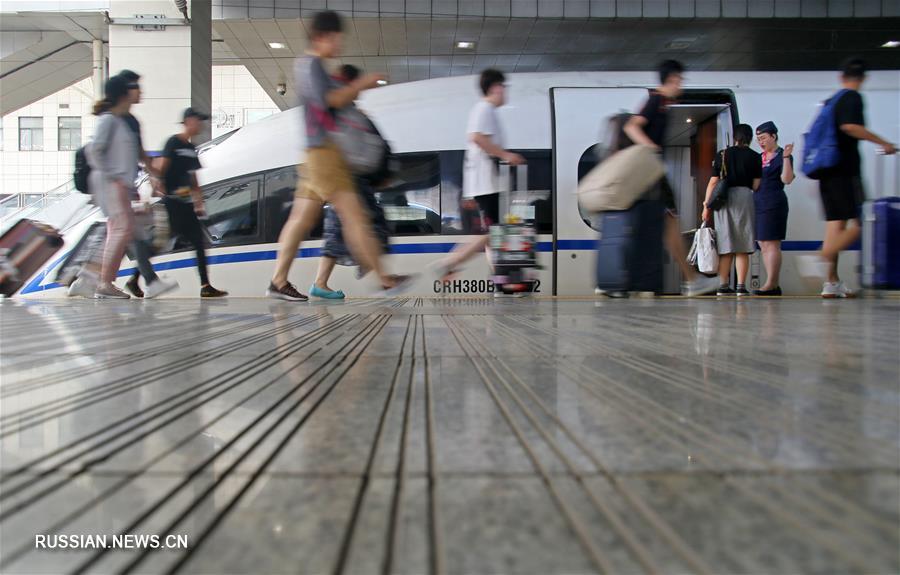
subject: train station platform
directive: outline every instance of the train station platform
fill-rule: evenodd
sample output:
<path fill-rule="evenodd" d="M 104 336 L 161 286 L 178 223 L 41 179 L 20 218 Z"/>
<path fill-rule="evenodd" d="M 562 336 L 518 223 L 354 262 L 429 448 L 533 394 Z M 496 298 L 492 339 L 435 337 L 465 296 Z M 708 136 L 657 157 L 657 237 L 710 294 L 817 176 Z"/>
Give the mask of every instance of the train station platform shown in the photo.
<path fill-rule="evenodd" d="M 900 571 L 900 396 L 898 366 L 900 299 L 841 301 L 810 299 L 693 300 L 437 299 L 408 298 L 303 304 L 234 298 L 221 301 L 7 301 L 0 303 L 0 465 L 0 570 L 4 573 L 652 573 L 895 573 Z M 154 547 L 117 536 L 160 536 L 160 549 Z"/>

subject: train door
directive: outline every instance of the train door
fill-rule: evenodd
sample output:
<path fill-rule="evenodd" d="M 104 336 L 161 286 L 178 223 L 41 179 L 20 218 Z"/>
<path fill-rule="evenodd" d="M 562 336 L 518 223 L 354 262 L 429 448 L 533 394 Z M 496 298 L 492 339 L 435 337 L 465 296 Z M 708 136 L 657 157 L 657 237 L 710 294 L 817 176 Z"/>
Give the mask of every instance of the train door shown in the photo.
<path fill-rule="evenodd" d="M 730 142 L 732 130 L 731 104 L 705 101 L 695 93 L 690 93 L 689 102 L 676 104 L 669 107 L 669 127 L 666 134 L 664 154 L 668 180 L 675 194 L 681 229 L 686 246 L 692 239 L 694 229 L 700 225 L 700 215 L 707 185 L 712 174 L 712 163 L 716 153 Z M 665 253 L 663 293 L 672 294 L 680 293 L 683 279 L 679 263 Z"/>
<path fill-rule="evenodd" d="M 593 292 L 596 259 L 593 252 L 597 232 L 591 228 L 591 216 L 579 212 L 575 191 L 579 177 L 588 171 L 597 161 L 592 147 L 597 143 L 606 120 L 614 113 L 636 109 L 647 97 L 647 90 L 635 88 L 553 88 L 551 92 L 553 141 L 556 194 L 556 221 L 554 249 L 554 292 L 560 295 L 587 295 Z M 687 89 L 677 103 L 669 108 L 669 122 L 664 149 L 667 176 L 676 196 L 682 231 L 687 233 L 699 225 L 700 207 L 712 169 L 712 160 L 718 150 L 730 145 L 737 115 L 733 93 L 728 90 L 706 89 Z M 664 292 L 679 293 L 682 278 L 679 265 L 668 256 L 665 265 Z"/>
<path fill-rule="evenodd" d="M 640 88 L 551 88 L 552 137 L 555 196 L 553 251 L 553 295 L 584 295 L 592 292 L 595 281 L 595 246 L 596 232 L 590 227 L 589 216 L 579 211 L 576 195 L 580 163 L 593 161 L 594 146 L 598 143 L 604 122 L 615 113 L 634 110 L 647 96 L 647 90 Z"/>

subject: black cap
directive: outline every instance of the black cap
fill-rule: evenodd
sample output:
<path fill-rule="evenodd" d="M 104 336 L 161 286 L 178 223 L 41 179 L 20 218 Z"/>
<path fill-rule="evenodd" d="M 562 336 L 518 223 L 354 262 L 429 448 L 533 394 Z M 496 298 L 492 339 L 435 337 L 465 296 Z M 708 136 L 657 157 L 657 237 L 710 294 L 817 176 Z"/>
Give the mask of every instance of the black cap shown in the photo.
<path fill-rule="evenodd" d="M 187 120 L 190 117 L 195 117 L 203 121 L 209 120 L 210 116 L 199 111 L 191 107 L 188 108 L 183 111 L 183 121 Z"/>
<path fill-rule="evenodd" d="M 123 76 L 111 76 L 106 82 L 104 86 L 104 96 L 107 101 L 114 105 L 118 102 L 118 100 L 127 95 L 129 82 Z"/>
<path fill-rule="evenodd" d="M 756 129 L 756 133 L 759 134 L 766 133 L 772 135 L 777 135 L 778 131 L 777 126 L 772 121 L 768 121 L 759 125 Z"/>
<path fill-rule="evenodd" d="M 131 70 L 126 69 L 121 71 L 116 75 L 123 77 L 130 83 L 134 83 L 138 81 L 141 77 L 139 74 Z"/>

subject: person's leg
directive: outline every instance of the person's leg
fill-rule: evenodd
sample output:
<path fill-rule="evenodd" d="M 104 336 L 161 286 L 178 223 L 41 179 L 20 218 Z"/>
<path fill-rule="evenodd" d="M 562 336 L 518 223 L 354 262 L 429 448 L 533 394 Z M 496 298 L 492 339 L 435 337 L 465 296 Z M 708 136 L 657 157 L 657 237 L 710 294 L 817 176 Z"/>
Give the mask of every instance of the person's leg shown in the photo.
<path fill-rule="evenodd" d="M 276 264 L 275 272 L 272 278 L 272 284 L 279 289 L 288 282 L 288 274 L 300 244 L 312 230 L 317 223 L 321 214 L 323 205 L 321 201 L 308 198 L 296 197 L 290 215 L 279 236 L 279 249 Z"/>
<path fill-rule="evenodd" d="M 677 214 L 667 213 L 665 217 L 664 240 L 666 248 L 672 258 L 677 262 L 685 280 L 689 282 L 695 279 L 696 273 L 692 267 L 687 263 L 687 256 L 681 234 L 679 217 Z"/>
<path fill-rule="evenodd" d="M 719 254 L 719 262 L 718 275 L 721 286 L 730 286 L 730 275 L 734 258 L 733 252 L 728 254 Z"/>
<path fill-rule="evenodd" d="M 134 217 L 130 210 L 121 210 L 107 218 L 107 237 L 101 270 L 101 284 L 111 284 L 115 281 L 120 264 L 133 233 Z"/>
<path fill-rule="evenodd" d="M 476 255 L 486 251 L 489 241 L 489 235 L 482 235 L 470 242 L 457 247 L 452 251 L 446 261 L 446 267 L 451 270 L 457 268 Z"/>
<path fill-rule="evenodd" d="M 395 280 L 384 272 L 380 259 L 382 253 L 380 244 L 375 240 L 367 213 L 363 207 L 357 194 L 351 190 L 341 192 L 337 192 L 330 198 L 332 206 L 336 211 L 341 221 L 341 225 L 344 237 L 353 256 L 362 267 L 376 272 L 384 287 L 393 287 Z"/>
<path fill-rule="evenodd" d="M 153 269 L 150 261 L 151 253 L 151 249 L 147 241 L 143 239 L 134 239 L 130 247 L 133 258 L 136 262 L 137 267 L 141 274 L 144 278 L 147 285 L 151 284 L 159 278 Z"/>
<path fill-rule="evenodd" d="M 821 252 L 822 258 L 831 264 L 831 271 L 829 275 L 828 281 L 839 281 L 837 274 L 837 262 L 839 253 L 847 249 L 859 240 L 861 236 L 861 225 L 859 219 L 853 219 L 846 221 L 830 221 L 826 222 L 826 233 Z"/>
<path fill-rule="evenodd" d="M 332 291 L 328 286 L 328 282 L 335 266 L 337 260 L 334 258 L 326 256 L 320 257 L 315 281 L 315 285 L 320 288 L 325 290 Z"/>
<path fill-rule="evenodd" d="M 746 281 L 750 265 L 750 254 L 744 253 L 735 254 L 735 264 L 737 275 L 737 285 L 746 286 Z"/>
<path fill-rule="evenodd" d="M 442 265 L 443 269 L 451 273 L 466 262 L 484 251 L 488 262 L 488 266 L 492 268 L 492 259 L 489 247 L 490 239 L 489 235 L 490 226 L 500 221 L 499 193 L 481 195 L 473 199 L 478 205 L 479 215 L 476 225 L 470 226 L 472 233 L 481 233 L 480 237 L 468 243 L 456 247 L 444 261 Z"/>
<path fill-rule="evenodd" d="M 773 290 L 780 286 L 780 270 L 782 263 L 781 241 L 777 240 L 765 240 L 759 242 L 767 275 L 766 284 L 762 287 L 762 291 Z"/>
<path fill-rule="evenodd" d="M 827 282 L 838 282 L 840 281 L 837 271 L 838 257 L 840 252 L 858 239 L 860 232 L 859 227 L 848 228 L 847 221 L 826 221 L 825 237 L 820 254 L 822 259 L 828 263 Z"/>

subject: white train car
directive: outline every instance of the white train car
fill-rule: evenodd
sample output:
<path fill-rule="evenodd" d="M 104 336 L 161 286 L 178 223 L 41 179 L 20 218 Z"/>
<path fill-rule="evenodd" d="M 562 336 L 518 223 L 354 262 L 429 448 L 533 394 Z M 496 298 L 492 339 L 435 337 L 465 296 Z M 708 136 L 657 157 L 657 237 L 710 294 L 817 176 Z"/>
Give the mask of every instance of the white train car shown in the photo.
<path fill-rule="evenodd" d="M 540 294 L 586 295 L 593 294 L 596 232 L 578 208 L 574 193 L 579 175 L 593 165 L 593 149 L 605 120 L 615 112 L 638 109 L 656 78 L 648 72 L 514 74 L 509 77 L 508 105 L 500 110 L 507 147 L 525 155 L 529 161 L 527 202 L 534 207 L 540 242 Z M 387 266 L 396 273 L 418 273 L 461 242 L 469 241 L 459 203 L 467 114 L 479 96 L 476 77 L 467 76 L 400 84 L 366 92 L 361 102 L 390 141 L 402 164 L 397 184 L 380 196 L 394 231 Z M 215 284 L 237 296 L 262 296 L 273 270 L 278 232 L 291 207 L 302 146 L 302 119 L 296 108 L 242 128 L 205 146 L 199 178 L 205 194 L 213 245 L 209 251 L 210 274 Z M 822 101 L 837 89 L 838 74 L 829 72 L 696 72 L 687 74 L 683 101 L 672 110 L 665 160 L 677 195 L 685 231 L 696 227 L 714 152 L 728 143 L 736 123 L 755 125 L 771 119 L 779 126 L 781 143 L 795 142 L 797 157 L 802 153 L 802 136 Z M 795 255 L 816 249 L 825 231 L 816 183 L 801 176 L 787 188 L 790 210 L 782 280 L 786 293 L 811 293 L 796 272 Z M 900 140 L 900 71 L 872 72 L 864 88 L 867 119 L 872 128 L 891 141 Z M 491 294 L 487 263 L 480 257 L 468 264 L 458 280 L 447 285 L 423 274 L 411 289 L 411 296 Z M 182 284 L 175 296 L 196 297 L 198 284 L 193 251 L 179 248 L 153 259 L 158 270 Z M 897 194 L 895 158 L 875 160 L 876 146 L 863 142 L 864 177 L 870 198 Z M 64 250 L 21 290 L 23 297 L 64 297 L 66 291 L 52 282 L 53 270 L 98 213 L 68 231 Z M 290 279 L 303 291 L 314 279 L 321 240 L 311 239 L 302 245 Z M 355 269 L 338 266 L 331 283 L 351 296 L 369 295 L 375 288 L 374 279 L 355 280 Z M 840 272 L 852 284 L 856 282 L 857 251 L 841 259 Z M 666 263 L 666 290 L 676 292 L 680 281 L 676 265 Z M 126 260 L 121 275 L 129 274 L 134 263 Z M 764 275 L 764 269 L 756 264 L 752 274 Z M 877 167 L 886 173 L 876 178 Z"/>

